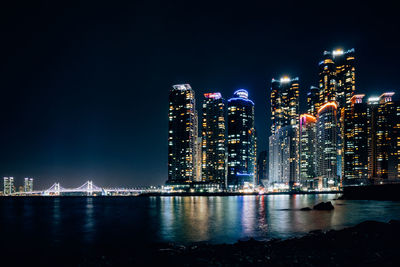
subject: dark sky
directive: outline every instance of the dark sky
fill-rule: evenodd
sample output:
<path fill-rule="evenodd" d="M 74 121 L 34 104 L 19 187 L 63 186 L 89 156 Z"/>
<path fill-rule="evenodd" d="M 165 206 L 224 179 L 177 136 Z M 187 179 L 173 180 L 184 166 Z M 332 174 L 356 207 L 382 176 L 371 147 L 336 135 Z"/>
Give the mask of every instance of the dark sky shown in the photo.
<path fill-rule="evenodd" d="M 260 148 L 265 150 L 269 128 L 268 94 L 272 77 L 279 78 L 283 73 L 299 77 L 303 97 L 310 85 L 317 85 L 317 67 L 323 51 L 339 47 L 356 49 L 357 61 L 356 91 L 369 94 L 398 89 L 400 54 L 400 22 L 396 2 L 376 1 L 376 6 L 369 5 L 364 1 L 355 2 L 347 1 L 259 1 L 217 1 L 136 1 L 53 1 L 8 1 L 14 3 L 2 4 L 0 14 L 1 53 L 0 64 L 0 121 L 0 176 L 14 176 L 18 184 L 26 176 L 35 177 L 36 188 L 44 188 L 59 180 L 64 187 L 78 186 L 91 177 L 98 186 L 125 186 L 162 184 L 167 178 L 167 130 L 168 92 L 171 85 L 178 83 L 190 83 L 196 92 L 198 107 L 205 92 L 219 91 L 228 99 L 237 88 L 246 88 L 256 105 L 256 125 Z"/>

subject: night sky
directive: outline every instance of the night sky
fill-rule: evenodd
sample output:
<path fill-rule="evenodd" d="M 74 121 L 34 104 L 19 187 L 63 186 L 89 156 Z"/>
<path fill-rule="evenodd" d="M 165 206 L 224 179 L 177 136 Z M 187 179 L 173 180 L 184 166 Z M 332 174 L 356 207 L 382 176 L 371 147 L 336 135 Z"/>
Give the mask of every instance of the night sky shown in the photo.
<path fill-rule="evenodd" d="M 98 1 L 15 1 L 1 6 L 0 17 L 1 44 L 0 101 L 0 176 L 14 176 L 18 186 L 26 176 L 35 177 L 35 189 L 46 188 L 58 180 L 65 187 L 79 186 L 90 178 L 98 186 L 127 186 L 161 184 L 167 179 L 167 140 L 168 92 L 172 84 L 190 83 L 197 96 L 197 106 L 201 107 L 202 93 L 220 91 L 225 99 L 230 97 L 235 89 L 246 88 L 256 106 L 256 123 L 259 151 L 266 148 L 269 131 L 269 92 L 271 78 L 278 78 L 283 74 L 300 77 L 301 101 L 311 85 L 317 85 L 318 64 L 324 50 L 356 48 L 356 90 L 361 93 L 378 94 L 384 91 L 397 91 L 399 87 L 400 41 L 400 19 L 395 2 L 376 1 L 380 6 L 367 5 L 365 1 L 354 2 L 348 1 L 272 1 L 211 2 L 203 1 Z"/>

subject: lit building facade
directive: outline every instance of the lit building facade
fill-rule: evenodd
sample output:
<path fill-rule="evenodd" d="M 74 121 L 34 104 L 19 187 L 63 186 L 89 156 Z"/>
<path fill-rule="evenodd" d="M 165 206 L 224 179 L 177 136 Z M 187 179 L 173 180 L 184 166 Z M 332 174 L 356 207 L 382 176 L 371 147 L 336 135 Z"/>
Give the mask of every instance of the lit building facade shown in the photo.
<path fill-rule="evenodd" d="M 227 149 L 226 126 L 226 104 L 220 93 L 207 93 L 203 95 L 205 97 L 202 108 L 202 161 L 202 180 L 207 182 L 219 184 L 223 188 L 225 188 L 226 182 L 226 160 L 227 154 L 226 149 Z"/>
<path fill-rule="evenodd" d="M 298 143 L 297 139 L 298 133 L 298 128 L 291 125 L 279 128 L 276 133 L 270 136 L 269 139 L 269 187 L 279 190 L 281 189 L 285 190 L 292 189 L 299 183 L 298 176 Z"/>
<path fill-rule="evenodd" d="M 311 115 L 316 116 L 318 110 L 320 106 L 319 99 L 319 88 L 314 86 L 311 86 L 309 91 L 307 94 L 307 113 Z"/>
<path fill-rule="evenodd" d="M 203 181 L 202 174 L 202 152 L 202 137 L 197 137 L 197 141 L 195 145 L 196 147 L 196 152 L 195 150 L 196 155 L 195 160 L 196 163 L 195 168 L 196 175 L 195 176 L 195 181 L 199 182 Z"/>
<path fill-rule="evenodd" d="M 279 186 L 281 187 L 285 187 L 286 185 L 285 181 L 282 179 L 282 156 L 283 152 L 280 145 L 281 141 L 278 135 L 277 134 L 273 134 L 269 137 L 269 141 L 268 154 L 269 152 L 268 161 L 268 187 L 275 188 Z M 287 184 L 288 186 L 288 181 Z"/>
<path fill-rule="evenodd" d="M 7 196 L 13 194 L 15 192 L 14 179 L 13 177 L 4 177 L 3 182 L 3 194 Z"/>
<path fill-rule="evenodd" d="M 319 95 L 320 101 L 320 105 L 330 101 L 336 101 L 339 108 L 345 107 L 346 103 L 350 103 L 350 98 L 354 95 L 355 89 L 355 68 L 354 64 L 355 58 L 355 50 L 351 49 L 347 51 L 341 49 L 337 49 L 333 51 L 324 51 L 324 58 L 319 64 L 319 86 L 320 90 Z"/>
<path fill-rule="evenodd" d="M 23 191 L 26 192 L 32 192 L 33 190 L 33 178 L 24 178 L 24 184 Z"/>
<path fill-rule="evenodd" d="M 271 135 L 269 139 L 269 179 L 270 187 L 281 189 L 292 189 L 299 183 L 298 166 L 299 122 L 299 80 L 297 77 L 292 79 L 286 76 L 278 80 L 272 79 L 271 90 Z"/>
<path fill-rule="evenodd" d="M 299 115 L 299 80 L 297 77 L 292 79 L 286 76 L 285 76 L 278 80 L 272 79 L 271 90 L 271 123 L 272 121 L 271 132 L 272 134 L 276 133 L 280 128 L 290 125 L 294 126 L 298 125 Z"/>
<path fill-rule="evenodd" d="M 398 180 L 400 178 L 399 174 L 400 160 L 400 138 L 399 134 L 400 122 L 400 102 L 393 100 L 394 92 L 388 92 L 383 94 L 379 97 L 370 97 L 368 100 L 368 117 L 369 121 L 368 126 L 368 175 L 370 179 L 379 180 L 386 182 Z"/>
<path fill-rule="evenodd" d="M 195 105 L 195 94 L 189 84 L 180 84 L 172 86 L 172 87 L 169 93 L 169 123 L 168 146 L 168 178 L 167 183 L 185 183 L 195 180 L 196 172 L 196 159 L 197 125 L 197 119 Z"/>
<path fill-rule="evenodd" d="M 341 49 L 337 49 L 332 51 L 324 51 L 324 58 L 319 64 L 319 86 L 320 90 L 319 92 L 320 106 L 327 102 L 332 101 L 336 102 L 338 107 L 337 112 L 337 126 L 339 130 L 337 138 L 337 152 L 338 156 L 337 167 L 337 175 L 342 176 L 344 172 L 342 169 L 342 163 L 344 163 L 342 156 L 344 154 L 343 133 L 351 130 L 345 129 L 344 118 L 340 116 L 344 113 L 344 109 L 347 109 L 346 113 L 350 113 L 351 103 L 350 101 L 354 94 L 355 90 L 355 50 L 352 49 L 345 51 Z"/>
<path fill-rule="evenodd" d="M 394 101 L 394 104 L 391 110 L 390 116 L 391 136 L 391 149 L 389 154 L 388 175 L 389 180 L 395 181 L 400 181 L 400 101 Z"/>
<path fill-rule="evenodd" d="M 316 161 L 318 181 L 318 188 L 326 188 L 334 186 L 338 186 L 337 163 L 338 159 L 337 146 L 338 131 L 337 116 L 337 103 L 333 102 L 328 102 L 321 106 L 318 112 L 317 119 L 316 140 L 317 144 L 316 151 Z"/>
<path fill-rule="evenodd" d="M 257 160 L 257 175 L 256 184 L 259 185 L 267 185 L 268 183 L 268 152 L 264 150 L 260 152 L 258 157 Z"/>
<path fill-rule="evenodd" d="M 248 91 L 241 89 L 234 92 L 234 97 L 228 100 L 228 112 L 227 117 L 228 139 L 228 186 L 230 190 L 242 187 L 248 184 L 254 185 L 255 181 L 255 175 L 256 143 L 254 121 L 254 103 L 248 97 Z"/>
<path fill-rule="evenodd" d="M 302 114 L 300 117 L 300 126 L 299 130 L 300 134 L 299 140 L 299 161 L 300 183 L 302 188 L 310 189 L 314 189 L 314 178 L 316 178 L 316 160 L 315 156 L 316 144 L 316 124 L 317 118 L 309 114 Z"/>
<path fill-rule="evenodd" d="M 359 94 L 353 96 L 350 100 L 351 104 L 349 108 L 342 109 L 342 115 L 341 116 L 343 125 L 342 130 L 343 143 L 342 166 L 342 177 L 343 185 L 360 184 L 365 183 L 368 177 L 368 125 L 369 121 L 368 114 L 367 103 L 363 102 L 364 94 Z"/>

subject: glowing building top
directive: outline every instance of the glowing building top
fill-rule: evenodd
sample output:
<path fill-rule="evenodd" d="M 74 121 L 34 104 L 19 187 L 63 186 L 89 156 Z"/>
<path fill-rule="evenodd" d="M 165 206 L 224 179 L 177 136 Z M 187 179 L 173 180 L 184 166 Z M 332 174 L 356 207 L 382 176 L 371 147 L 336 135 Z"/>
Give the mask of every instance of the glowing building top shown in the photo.
<path fill-rule="evenodd" d="M 298 77 L 290 78 L 289 76 L 285 75 L 286 76 L 282 76 L 280 79 L 276 79 L 272 78 L 272 83 L 277 82 L 284 83 L 288 83 L 296 81 L 299 81 L 299 78 Z"/>
<path fill-rule="evenodd" d="M 392 92 L 385 92 L 378 97 L 374 96 L 368 98 L 368 104 L 380 104 L 393 101 L 392 100 L 392 96 L 396 93 Z"/>
<path fill-rule="evenodd" d="M 221 93 L 217 92 L 213 93 L 206 93 L 205 92 L 204 97 L 209 99 L 213 99 L 217 100 L 215 99 L 220 99 L 222 98 Z"/>
<path fill-rule="evenodd" d="M 362 100 L 365 96 L 365 94 L 357 94 L 355 95 L 350 99 L 351 103 L 355 104 L 362 103 Z"/>
<path fill-rule="evenodd" d="M 251 103 L 249 104 L 254 105 L 254 102 L 249 99 L 248 100 L 248 95 L 249 95 L 247 90 L 243 89 L 239 89 L 235 91 L 232 98 L 228 99 L 228 102 L 235 101 L 241 101 Z"/>
<path fill-rule="evenodd" d="M 317 113 L 319 114 L 320 113 L 324 110 L 329 107 L 333 107 L 336 111 L 337 107 L 337 106 L 336 102 L 332 101 L 330 102 L 328 102 L 321 106 L 318 111 Z"/>
<path fill-rule="evenodd" d="M 316 117 L 310 114 L 301 114 L 300 117 L 300 123 L 302 124 L 306 124 L 308 122 L 316 122 L 317 118 L 316 120 Z"/>
<path fill-rule="evenodd" d="M 235 98 L 236 97 L 248 99 L 248 91 L 244 89 L 238 89 L 240 90 L 236 90 L 234 93 Z"/>
<path fill-rule="evenodd" d="M 291 78 L 285 75 L 278 80 L 272 78 L 271 89 L 271 94 L 270 98 L 271 104 L 271 133 L 274 134 L 281 128 L 290 125 L 298 125 L 299 115 L 299 77 Z"/>
<path fill-rule="evenodd" d="M 355 51 L 355 49 L 353 48 L 346 51 L 345 52 L 342 48 L 338 48 L 331 51 L 324 51 L 323 55 L 331 55 L 335 57 L 336 56 L 340 56 L 346 54 L 354 53 Z"/>
<path fill-rule="evenodd" d="M 381 103 L 391 102 L 392 100 L 392 96 L 396 93 L 392 92 L 387 92 L 383 93 L 380 97 Z"/>
<path fill-rule="evenodd" d="M 190 85 L 191 84 L 179 84 L 171 86 L 174 88 L 172 89 L 179 90 L 187 90 L 192 89 Z"/>

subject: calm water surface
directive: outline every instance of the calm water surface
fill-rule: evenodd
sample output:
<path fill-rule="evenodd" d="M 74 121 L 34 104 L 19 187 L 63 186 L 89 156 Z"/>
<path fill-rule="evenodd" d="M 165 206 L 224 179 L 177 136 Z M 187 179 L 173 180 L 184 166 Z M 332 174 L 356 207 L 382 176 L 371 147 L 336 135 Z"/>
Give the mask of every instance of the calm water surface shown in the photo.
<path fill-rule="evenodd" d="M 338 229 L 368 220 L 387 221 L 391 219 L 400 219 L 400 202 L 380 201 L 354 201 L 334 200 L 337 195 L 291 195 L 207 197 L 120 197 L 100 198 L 90 197 L 54 198 L 0 198 L 0 227 L 1 235 L 0 242 L 4 245 L 17 246 L 21 243 L 35 245 L 56 246 L 66 244 L 75 244 L 87 247 L 125 242 L 141 243 L 172 242 L 185 244 L 193 242 L 230 243 L 251 237 L 261 240 L 276 238 L 287 238 L 304 234 L 315 229 Z M 298 209 L 331 199 L 336 208 L 332 211 L 299 211 Z"/>

